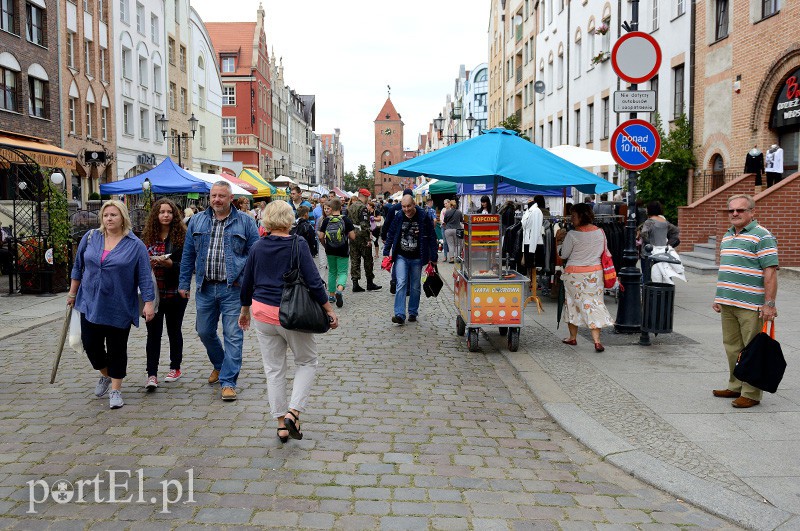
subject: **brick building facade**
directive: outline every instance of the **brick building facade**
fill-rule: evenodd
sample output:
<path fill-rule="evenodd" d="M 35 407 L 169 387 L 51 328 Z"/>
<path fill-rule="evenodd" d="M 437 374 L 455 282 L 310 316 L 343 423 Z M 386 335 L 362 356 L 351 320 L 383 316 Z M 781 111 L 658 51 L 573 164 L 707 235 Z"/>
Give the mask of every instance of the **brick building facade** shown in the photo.
<path fill-rule="evenodd" d="M 374 122 L 375 154 L 374 171 L 376 196 L 380 196 L 386 193 L 393 194 L 401 189 L 401 178 L 380 173 L 380 169 L 404 161 L 403 136 L 403 121 L 388 97 L 381 110 L 378 114 Z"/>

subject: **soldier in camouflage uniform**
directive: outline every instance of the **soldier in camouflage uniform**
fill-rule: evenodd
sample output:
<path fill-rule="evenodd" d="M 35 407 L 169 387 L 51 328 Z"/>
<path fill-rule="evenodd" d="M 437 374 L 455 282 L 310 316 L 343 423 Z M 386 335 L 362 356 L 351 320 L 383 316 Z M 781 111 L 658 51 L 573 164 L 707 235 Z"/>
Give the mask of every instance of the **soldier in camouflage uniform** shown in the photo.
<path fill-rule="evenodd" d="M 356 228 L 356 237 L 350 246 L 350 272 L 353 283 L 352 291 L 356 293 L 366 291 L 358 284 L 361 277 L 360 265 L 363 257 L 364 273 L 367 280 L 366 290 L 380 290 L 382 286 L 374 284 L 374 278 L 372 248 L 369 214 L 366 207 L 365 202 L 371 195 L 370 191 L 362 188 L 358 192 L 357 196 L 348 208 L 348 216 Z"/>

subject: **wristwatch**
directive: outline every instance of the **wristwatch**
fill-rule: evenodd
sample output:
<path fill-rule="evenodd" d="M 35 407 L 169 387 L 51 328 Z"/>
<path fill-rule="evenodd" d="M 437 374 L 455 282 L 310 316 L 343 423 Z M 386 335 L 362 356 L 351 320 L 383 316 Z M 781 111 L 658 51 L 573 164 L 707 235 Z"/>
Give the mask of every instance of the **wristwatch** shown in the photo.
<path fill-rule="evenodd" d="M 773 300 L 768 300 L 770 301 L 765 301 L 764 305 L 773 308 L 775 308 L 775 301 Z"/>

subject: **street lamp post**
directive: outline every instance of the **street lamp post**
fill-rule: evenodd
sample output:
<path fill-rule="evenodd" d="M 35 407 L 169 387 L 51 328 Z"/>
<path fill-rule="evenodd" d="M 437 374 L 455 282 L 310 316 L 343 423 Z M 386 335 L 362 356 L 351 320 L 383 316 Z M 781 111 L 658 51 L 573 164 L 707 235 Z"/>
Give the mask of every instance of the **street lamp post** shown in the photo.
<path fill-rule="evenodd" d="M 178 165 L 182 167 L 182 148 L 181 144 L 183 140 L 188 143 L 189 138 L 187 134 L 183 133 L 175 135 L 167 136 L 168 121 L 166 114 L 162 114 L 161 118 L 157 119 L 160 125 L 163 138 L 165 140 L 169 139 L 178 141 L 178 158 L 179 160 Z M 188 120 L 191 132 L 191 138 L 194 140 L 199 120 L 192 114 Z"/>
<path fill-rule="evenodd" d="M 468 132 L 468 136 L 458 135 L 457 132 L 452 135 L 443 135 L 444 119 L 441 112 L 438 117 L 433 119 L 434 127 L 437 131 L 439 140 L 443 138 L 453 138 L 453 143 L 457 143 L 459 139 L 471 138 L 472 132 L 475 126 L 476 120 L 471 114 L 465 119 Z"/>
<path fill-rule="evenodd" d="M 276 160 L 275 161 L 274 168 L 275 179 L 277 179 L 279 175 L 278 174 L 278 162 L 280 162 L 280 167 L 282 172 L 286 160 L 284 156 L 281 156 L 280 161 Z"/>

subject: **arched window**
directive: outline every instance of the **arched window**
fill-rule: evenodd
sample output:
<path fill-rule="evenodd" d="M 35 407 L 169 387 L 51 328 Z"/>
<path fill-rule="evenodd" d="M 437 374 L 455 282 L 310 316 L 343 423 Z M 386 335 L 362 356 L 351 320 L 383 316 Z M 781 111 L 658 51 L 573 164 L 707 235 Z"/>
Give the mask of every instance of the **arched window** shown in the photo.
<path fill-rule="evenodd" d="M 710 163 L 711 167 L 711 182 L 712 190 L 719 188 L 724 184 L 725 178 L 725 173 L 724 160 L 720 154 L 716 154 L 712 156 Z"/>

